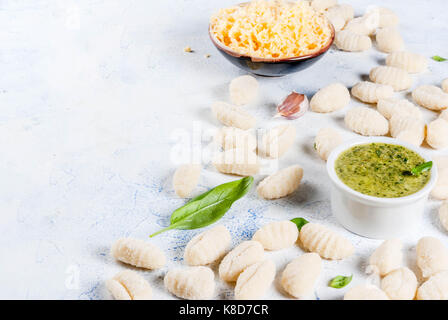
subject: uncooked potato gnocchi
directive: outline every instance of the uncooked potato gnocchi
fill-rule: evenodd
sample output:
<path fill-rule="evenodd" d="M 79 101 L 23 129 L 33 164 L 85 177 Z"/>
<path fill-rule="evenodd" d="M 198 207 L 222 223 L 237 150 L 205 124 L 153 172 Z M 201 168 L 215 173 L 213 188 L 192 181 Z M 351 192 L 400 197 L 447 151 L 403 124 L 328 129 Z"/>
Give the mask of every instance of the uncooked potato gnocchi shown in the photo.
<path fill-rule="evenodd" d="M 255 234 L 253 235 L 252 240 L 260 242 L 263 246 L 265 250 L 273 251 L 282 249 L 287 248 L 293 246 L 296 242 L 298 238 L 299 232 L 296 224 L 288 220 L 283 221 L 279 221 L 270 223 L 257 230 Z"/>
<path fill-rule="evenodd" d="M 385 276 L 381 281 L 381 288 L 388 296 L 392 300 L 413 300 L 416 294 L 418 283 L 417 279 L 414 273 L 409 269 L 405 267 L 401 267 L 392 271 Z"/>
<path fill-rule="evenodd" d="M 213 297 L 215 289 L 214 273 L 210 268 L 202 266 L 196 266 L 194 267 L 190 267 L 174 269 L 170 270 L 165 276 L 164 281 L 165 288 L 171 293 L 180 298 L 192 300 L 203 300 L 210 299 Z"/>
<path fill-rule="evenodd" d="M 232 127 L 236 127 L 245 130 L 255 127 L 256 119 L 240 107 L 231 105 L 227 103 L 223 102 L 215 102 L 212 106 L 212 111 L 216 118 L 222 123 L 227 126 Z"/>
<path fill-rule="evenodd" d="M 431 277 L 425 282 L 420 286 L 417 292 L 417 300 L 448 300 L 448 271 L 443 271 Z"/>
<path fill-rule="evenodd" d="M 334 42 L 337 48 L 344 51 L 353 52 L 357 52 L 369 50 L 372 46 L 371 40 L 369 36 L 357 34 L 349 30 L 342 30 L 338 32 L 337 31 Z"/>
<path fill-rule="evenodd" d="M 349 104 L 350 100 L 350 94 L 347 88 L 343 84 L 339 83 L 333 83 L 319 90 L 312 98 L 310 102 L 310 106 L 313 112 L 326 113 L 336 111 L 341 109 L 345 107 Z"/>
<path fill-rule="evenodd" d="M 221 258 L 226 253 L 231 241 L 231 235 L 225 226 L 218 226 L 199 234 L 192 238 L 188 243 L 185 249 L 184 258 L 187 264 L 194 266 L 201 265 L 207 265 Z"/>
<path fill-rule="evenodd" d="M 305 298 L 311 294 L 322 269 L 322 261 L 318 254 L 314 253 L 305 253 L 289 263 L 284 270 L 281 277 L 281 284 L 283 288 L 287 293 L 296 298 L 301 299 Z"/>
<path fill-rule="evenodd" d="M 388 296 L 382 290 L 375 286 L 370 284 L 366 284 L 368 285 L 359 285 L 350 289 L 344 296 L 344 300 L 389 300 Z"/>
<path fill-rule="evenodd" d="M 254 101 L 258 93 L 259 84 L 257 80 L 252 76 L 248 75 L 244 75 L 236 78 L 231 81 L 229 87 L 230 99 L 232 103 L 238 106 L 244 105 Z"/>
<path fill-rule="evenodd" d="M 237 246 L 224 257 L 219 266 L 219 275 L 221 279 L 225 281 L 232 282 L 236 281 L 241 272 L 249 266 L 253 264 L 264 260 L 264 250 L 262 245 L 257 241 L 244 241 Z"/>
<path fill-rule="evenodd" d="M 377 20 L 376 25 L 380 28 L 392 27 L 398 25 L 399 21 L 399 19 L 397 15 L 391 10 L 387 8 L 382 7 L 378 7 L 376 8 L 372 8 L 374 9 L 368 11 L 365 16 L 369 16 L 371 17 L 373 21 Z"/>
<path fill-rule="evenodd" d="M 349 4 L 339 4 L 331 7 L 327 9 L 327 14 L 338 15 L 342 17 L 344 19 L 345 23 L 353 19 L 354 17 L 354 8 Z"/>
<path fill-rule="evenodd" d="M 367 81 L 362 81 L 357 84 L 352 88 L 351 92 L 353 96 L 357 98 L 361 101 L 368 103 L 377 103 L 381 99 L 387 99 L 393 96 L 394 92 L 394 88 L 388 85 L 383 85 Z"/>
<path fill-rule="evenodd" d="M 432 197 L 439 200 L 447 200 L 448 198 L 448 167 L 439 167 L 438 170 L 438 178 L 435 187 L 432 189 L 431 194 Z"/>
<path fill-rule="evenodd" d="M 324 14 L 326 18 L 330 21 L 334 28 L 335 32 L 337 32 L 339 31 L 345 26 L 346 22 L 346 21 L 342 15 L 337 11 L 333 10 L 329 10 L 324 13 Z"/>
<path fill-rule="evenodd" d="M 116 300 L 150 300 L 152 297 L 152 290 L 150 285 L 145 279 L 135 272 L 127 270 L 120 272 L 106 282 L 106 286 L 109 291 Z"/>
<path fill-rule="evenodd" d="M 439 111 L 448 108 L 448 94 L 438 87 L 430 85 L 422 85 L 415 89 L 412 93 L 412 97 L 415 102 L 421 106 L 434 111 Z"/>
<path fill-rule="evenodd" d="M 186 164 L 179 167 L 175 172 L 173 179 L 173 186 L 176 194 L 180 197 L 184 198 L 188 197 L 197 185 L 200 177 L 201 166 L 197 164 Z"/>
<path fill-rule="evenodd" d="M 423 139 L 421 133 L 415 131 L 409 130 L 402 130 L 404 131 L 400 131 L 396 137 L 396 139 L 413 145 L 418 147 L 422 145 Z"/>
<path fill-rule="evenodd" d="M 296 136 L 296 128 L 291 125 L 280 125 L 270 130 L 262 136 L 261 145 L 258 146 L 258 153 L 263 156 L 271 158 L 278 158 L 284 155 L 290 148 L 293 144 Z"/>
<path fill-rule="evenodd" d="M 371 81 L 378 84 L 389 85 L 393 87 L 395 91 L 400 91 L 405 90 L 411 87 L 412 83 L 412 79 L 407 72 L 402 69 L 386 66 L 380 66 L 372 69 L 369 75 Z"/>
<path fill-rule="evenodd" d="M 312 0 L 311 3 L 312 8 L 317 11 L 320 12 L 322 12 L 331 7 L 336 5 L 337 4 L 337 0 Z"/>
<path fill-rule="evenodd" d="M 358 17 L 351 20 L 346 25 L 343 30 L 348 31 L 355 34 L 364 36 L 368 36 L 372 35 L 377 27 L 377 21 L 376 21 L 368 16 L 364 16 L 362 17 Z"/>
<path fill-rule="evenodd" d="M 441 206 L 439 210 L 439 218 L 442 225 L 445 229 L 446 230 L 448 231 L 448 203 L 446 200 Z"/>
<path fill-rule="evenodd" d="M 214 166 L 219 172 L 227 174 L 231 174 L 243 176 L 248 176 L 252 175 L 257 174 L 260 168 L 260 164 L 257 155 L 252 151 L 247 149 L 241 148 L 237 148 L 235 149 L 231 149 L 220 152 L 215 155 L 212 162 Z"/>
<path fill-rule="evenodd" d="M 346 258 L 352 255 L 354 251 L 354 247 L 348 240 L 326 227 L 322 225 L 314 223 L 306 223 L 301 229 L 299 233 L 299 238 L 304 248 L 309 251 L 319 254 L 322 258 L 332 260 L 338 260 Z"/>
<path fill-rule="evenodd" d="M 392 116 L 389 122 L 391 136 L 398 139 L 399 134 L 403 132 L 410 131 L 414 133 L 416 137 L 414 145 L 421 145 L 425 137 L 425 124 L 423 120 L 418 118 L 415 118 L 411 116 L 403 116 L 396 114 Z"/>
<path fill-rule="evenodd" d="M 233 127 L 223 127 L 215 134 L 214 141 L 225 150 L 239 148 L 250 150 L 255 150 L 257 145 L 256 139 L 254 135 L 248 131 Z"/>
<path fill-rule="evenodd" d="M 276 269 L 275 264 L 270 260 L 266 260 L 264 261 L 255 263 L 246 268 L 238 277 L 235 288 L 235 298 L 238 300 L 253 300 L 262 298 L 268 289 L 271 285 L 275 277 Z"/>
<path fill-rule="evenodd" d="M 343 140 L 339 132 L 332 128 L 321 128 L 315 138 L 314 147 L 321 159 L 326 161 L 332 150 L 341 144 Z"/>
<path fill-rule="evenodd" d="M 438 118 L 428 124 L 427 129 L 427 134 L 426 141 L 432 148 L 437 149 L 443 149 L 448 147 L 448 121 L 441 118 Z"/>
<path fill-rule="evenodd" d="M 157 269 L 163 267 L 166 262 L 165 254 L 156 246 L 148 242 L 139 239 L 129 238 L 119 238 L 113 245 L 111 251 L 112 255 L 119 261 L 141 268 L 150 269 Z"/>
<path fill-rule="evenodd" d="M 404 47 L 404 42 L 402 37 L 397 29 L 392 27 L 382 28 L 376 31 L 376 41 L 378 49 L 383 52 L 387 53 L 391 53 L 397 51 L 402 51 Z"/>
<path fill-rule="evenodd" d="M 390 272 L 396 269 L 400 268 L 403 258 L 402 248 L 402 244 L 400 240 L 396 239 L 390 239 L 383 242 L 372 254 L 369 259 L 369 265 L 367 268 L 367 272 L 370 273 L 371 272 L 379 274 L 380 276 L 384 276 Z"/>
<path fill-rule="evenodd" d="M 440 119 L 444 119 L 444 120 L 448 121 L 448 109 L 445 109 L 447 110 L 443 110 L 440 114 L 439 117 Z"/>
<path fill-rule="evenodd" d="M 426 70 L 428 65 L 428 61 L 427 58 L 419 54 L 409 52 L 405 51 L 397 51 L 389 54 L 386 58 L 386 65 L 389 66 L 399 68 L 404 70 L 410 73 L 418 73 L 422 72 Z"/>
<path fill-rule="evenodd" d="M 269 200 L 281 198 L 289 195 L 299 188 L 300 183 L 303 176 L 303 169 L 298 165 L 293 165 L 277 172 L 269 176 L 264 179 L 258 184 L 257 191 L 260 196 L 265 199 Z"/>
<path fill-rule="evenodd" d="M 417 256 L 417 264 L 421 271 L 424 278 L 428 278 L 436 274 L 441 271 L 448 270 L 448 250 L 439 239 L 432 237 L 424 237 L 419 240 L 416 248 Z"/>
<path fill-rule="evenodd" d="M 380 99 L 377 104 L 377 110 L 387 119 L 391 119 L 393 115 L 397 114 L 400 116 L 408 116 L 420 119 L 423 119 L 423 115 L 419 107 L 409 101 L 405 99 L 400 99 L 390 98 L 388 99 Z"/>
<path fill-rule="evenodd" d="M 379 136 L 386 135 L 389 130 L 389 124 L 386 118 L 383 117 L 378 111 L 365 107 L 356 107 L 351 109 L 347 112 L 344 120 L 347 127 L 353 131 L 359 134 L 366 136 Z"/>

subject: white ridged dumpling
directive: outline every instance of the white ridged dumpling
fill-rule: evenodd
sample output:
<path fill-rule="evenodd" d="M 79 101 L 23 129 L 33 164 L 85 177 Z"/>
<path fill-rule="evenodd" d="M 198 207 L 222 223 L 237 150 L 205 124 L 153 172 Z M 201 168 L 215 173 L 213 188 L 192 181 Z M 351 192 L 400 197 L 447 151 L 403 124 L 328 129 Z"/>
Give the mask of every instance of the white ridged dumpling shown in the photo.
<path fill-rule="evenodd" d="M 128 270 L 120 272 L 106 282 L 106 286 L 109 291 L 116 300 L 150 300 L 152 297 L 152 289 L 149 283 L 142 277 L 137 273 L 133 271 Z"/>
<path fill-rule="evenodd" d="M 179 167 L 175 172 L 173 179 L 173 186 L 176 194 L 180 197 L 185 198 L 189 196 L 197 185 L 200 177 L 201 167 L 199 164 L 184 164 Z"/>
<path fill-rule="evenodd" d="M 247 75 L 237 77 L 230 82 L 229 89 L 230 99 L 232 103 L 238 106 L 245 105 L 255 100 L 256 96 L 257 97 L 259 85 L 257 80 L 253 76 Z"/>
<path fill-rule="evenodd" d="M 413 145 L 418 147 L 422 145 L 423 139 L 421 133 L 411 130 L 402 130 L 404 131 L 400 131 L 396 137 L 396 139 Z"/>
<path fill-rule="evenodd" d="M 416 88 L 412 93 L 412 97 L 415 102 L 421 106 L 434 111 L 440 111 L 444 109 L 448 108 L 448 93 L 446 93 L 440 88 L 435 86 L 429 85 L 423 85 Z"/>
<path fill-rule="evenodd" d="M 318 254 L 314 253 L 307 253 L 300 256 L 289 263 L 284 270 L 281 277 L 281 284 L 284 290 L 293 297 L 300 299 L 307 298 L 312 292 L 316 282 L 321 272 L 322 266 L 322 261 Z"/>
<path fill-rule="evenodd" d="M 448 121 L 441 118 L 438 118 L 428 124 L 427 129 L 427 134 L 426 141 L 432 148 L 437 149 L 443 149 L 448 147 Z"/>
<path fill-rule="evenodd" d="M 256 137 L 252 133 L 248 131 L 233 127 L 224 127 L 219 129 L 215 135 L 214 141 L 225 150 L 239 148 L 250 150 L 255 150 L 257 145 Z"/>
<path fill-rule="evenodd" d="M 354 253 L 354 246 L 346 239 L 325 226 L 314 223 L 306 223 L 301 229 L 299 233 L 299 238 L 304 248 L 309 251 L 319 254 L 322 258 L 332 260 L 338 260 L 346 258 L 350 256 Z"/>
<path fill-rule="evenodd" d="M 349 4 L 337 4 L 327 9 L 326 14 L 339 15 L 346 23 L 354 18 L 354 8 Z"/>
<path fill-rule="evenodd" d="M 296 242 L 298 238 L 299 232 L 296 224 L 288 220 L 283 221 L 278 221 L 270 223 L 257 230 L 255 234 L 253 235 L 252 240 L 260 242 L 263 246 L 265 250 L 273 251 L 282 249 L 287 248 L 293 246 Z"/>
<path fill-rule="evenodd" d="M 369 36 L 357 34 L 349 30 L 342 30 L 338 32 L 337 31 L 334 42 L 337 48 L 344 51 L 353 52 L 359 52 L 369 50 L 372 46 L 371 40 Z"/>
<path fill-rule="evenodd" d="M 241 272 L 249 266 L 253 264 L 264 260 L 264 249 L 262 245 L 257 241 L 244 241 L 237 246 L 224 257 L 219 266 L 219 275 L 222 280 L 230 282 L 236 281 Z"/>
<path fill-rule="evenodd" d="M 129 238 L 120 238 L 112 246 L 111 252 L 115 259 L 120 261 L 140 268 L 151 269 L 157 269 L 163 267 L 166 262 L 165 254 L 155 245 L 139 239 Z"/>
<path fill-rule="evenodd" d="M 369 266 L 367 267 L 367 271 L 376 273 L 380 275 L 380 276 L 384 276 L 390 272 L 401 267 L 403 259 L 402 246 L 402 242 L 398 239 L 390 239 L 383 242 L 372 254 L 369 259 Z"/>
<path fill-rule="evenodd" d="M 266 260 L 264 261 L 255 263 L 246 268 L 238 277 L 235 288 L 235 298 L 238 300 L 253 300 L 262 298 L 271 285 L 274 280 L 276 272 L 276 268 L 274 263 L 270 260 Z"/>
<path fill-rule="evenodd" d="M 192 238 L 187 245 L 184 252 L 184 258 L 187 264 L 194 266 L 201 265 L 207 265 L 219 259 L 226 253 L 231 241 L 231 235 L 225 226 L 218 226 L 199 234 Z"/>
<path fill-rule="evenodd" d="M 387 294 L 377 287 L 373 285 L 368 284 L 366 285 L 359 285 L 350 289 L 344 296 L 344 300 L 389 300 Z"/>
<path fill-rule="evenodd" d="M 277 172 L 269 176 L 264 179 L 258 184 L 257 191 L 262 198 L 270 200 L 275 199 L 281 198 L 289 195 L 299 188 L 300 183 L 303 176 L 303 168 L 298 165 L 293 165 Z"/>
<path fill-rule="evenodd" d="M 271 129 L 267 133 L 263 135 L 261 143 L 258 147 L 258 153 L 263 156 L 271 158 L 278 158 L 284 155 L 290 148 L 293 144 L 295 140 L 296 134 L 296 128 L 291 125 L 281 125 Z"/>
<path fill-rule="evenodd" d="M 423 119 L 423 114 L 418 106 L 409 101 L 405 99 L 400 99 L 390 98 L 388 99 L 380 99 L 377 104 L 377 109 L 386 119 L 390 119 L 393 115 L 397 114 L 400 116 L 408 116 L 420 119 Z"/>
<path fill-rule="evenodd" d="M 389 85 L 393 87 L 395 91 L 400 91 L 405 90 L 411 87 L 412 83 L 412 79 L 407 72 L 402 69 L 397 68 L 388 66 L 379 66 L 374 68 L 370 72 L 369 77 L 372 82 L 385 85 Z"/>
<path fill-rule="evenodd" d="M 416 277 L 414 273 L 409 269 L 405 267 L 401 267 L 392 271 L 385 276 L 381 281 L 381 288 L 388 296 L 392 300 L 413 300 L 416 294 L 418 286 L 418 282 Z"/>
<path fill-rule="evenodd" d="M 210 299 L 213 297 L 215 289 L 214 273 L 210 268 L 202 266 L 197 266 L 193 267 L 188 267 L 169 270 L 165 276 L 164 281 L 165 288 L 171 293 L 180 298 L 191 300 L 205 300 Z"/>
<path fill-rule="evenodd" d="M 377 48 L 381 51 L 386 53 L 390 53 L 403 50 L 404 46 L 404 42 L 402 36 L 396 28 L 392 27 L 388 27 L 386 28 L 382 28 L 376 31 L 376 38 Z"/>
<path fill-rule="evenodd" d="M 388 85 L 383 85 L 367 81 L 364 81 L 357 84 L 352 88 L 351 92 L 353 96 L 357 98 L 361 101 L 368 103 L 377 103 L 381 99 L 387 99 L 392 97 L 394 93 L 393 87 Z"/>
<path fill-rule="evenodd" d="M 324 113 L 333 112 L 341 109 L 345 107 L 349 104 L 350 100 L 350 94 L 347 88 L 341 83 L 333 83 L 319 90 L 311 99 L 310 104 L 311 109 L 315 112 Z"/>
<path fill-rule="evenodd" d="M 322 12 L 331 7 L 336 5 L 337 4 L 337 0 L 312 0 L 311 3 L 312 8 L 317 11 L 320 12 Z"/>
<path fill-rule="evenodd" d="M 255 118 L 248 113 L 240 107 L 231 105 L 227 103 L 223 102 L 215 102 L 212 106 L 212 111 L 216 118 L 222 123 L 227 126 L 232 127 L 236 127 L 245 130 L 255 127 L 256 122 Z"/>
<path fill-rule="evenodd" d="M 229 149 L 222 152 L 217 153 L 213 159 L 212 163 L 217 170 L 222 173 L 229 174 L 244 176 L 250 176 L 258 173 L 260 169 L 260 164 L 257 155 L 253 151 L 243 148 L 237 148 L 235 149 Z"/>
<path fill-rule="evenodd" d="M 448 271 L 443 271 L 431 277 L 425 282 L 420 286 L 417 292 L 417 300 L 448 300 Z"/>
<path fill-rule="evenodd" d="M 448 250 L 439 239 L 432 237 L 424 237 L 419 240 L 416 248 L 417 256 L 417 264 L 421 271 L 424 278 L 427 278 L 436 274 L 441 271 L 448 270 Z"/>
<path fill-rule="evenodd" d="M 364 16 L 362 17 L 358 17 L 350 20 L 343 29 L 343 31 L 348 31 L 355 34 L 363 36 L 368 36 L 372 35 L 377 27 L 377 23 L 378 24 L 376 20 L 369 16 Z"/>
<path fill-rule="evenodd" d="M 332 150 L 341 144 L 343 140 L 338 130 L 331 128 L 321 128 L 315 138 L 314 147 L 321 159 L 326 161 L 328 158 Z"/>
<path fill-rule="evenodd" d="M 379 136 L 386 135 L 389 131 L 389 124 L 386 118 L 385 118 L 377 111 L 370 108 L 364 107 L 356 107 L 351 109 L 347 112 L 344 120 L 347 127 L 353 131 L 359 134 L 366 136 Z"/>
<path fill-rule="evenodd" d="M 389 54 L 386 58 L 386 65 L 389 66 L 399 68 L 404 70 L 410 73 L 418 73 L 422 72 L 426 70 L 428 65 L 428 61 L 426 57 L 419 54 L 414 53 L 405 51 L 397 51 Z"/>
<path fill-rule="evenodd" d="M 402 132 L 412 132 L 415 136 L 414 140 L 416 145 L 421 145 L 425 137 L 425 122 L 421 119 L 415 118 L 411 116 L 400 116 L 398 113 L 392 116 L 389 122 L 391 136 L 397 139 Z"/>

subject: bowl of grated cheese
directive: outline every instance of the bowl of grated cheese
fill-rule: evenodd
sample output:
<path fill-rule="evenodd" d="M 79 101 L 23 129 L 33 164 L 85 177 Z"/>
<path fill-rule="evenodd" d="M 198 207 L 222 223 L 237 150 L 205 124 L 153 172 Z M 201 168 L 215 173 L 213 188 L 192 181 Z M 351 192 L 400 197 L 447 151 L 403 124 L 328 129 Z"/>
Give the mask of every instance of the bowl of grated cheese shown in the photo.
<path fill-rule="evenodd" d="M 233 64 L 242 69 L 257 75 L 275 77 L 287 75 L 307 68 L 322 58 L 332 45 L 335 37 L 335 30 L 327 18 L 313 9 L 306 0 L 294 2 L 274 0 L 255 0 L 220 10 L 211 16 L 209 28 L 209 35 L 212 42 L 221 54 Z"/>

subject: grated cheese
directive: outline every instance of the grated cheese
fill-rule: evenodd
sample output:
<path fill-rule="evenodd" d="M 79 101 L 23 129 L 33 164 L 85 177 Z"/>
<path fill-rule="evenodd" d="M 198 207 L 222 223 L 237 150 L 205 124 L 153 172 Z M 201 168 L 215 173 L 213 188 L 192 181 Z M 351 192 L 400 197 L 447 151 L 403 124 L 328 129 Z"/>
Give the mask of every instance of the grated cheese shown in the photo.
<path fill-rule="evenodd" d="M 249 3 L 220 10 L 211 17 L 210 26 L 211 34 L 223 45 L 235 52 L 257 58 L 287 58 L 301 56 L 315 53 L 327 45 L 331 37 L 331 28 L 325 17 L 313 10 L 308 1 L 289 2 L 274 0 L 270 1 L 264 0 L 255 0 Z"/>

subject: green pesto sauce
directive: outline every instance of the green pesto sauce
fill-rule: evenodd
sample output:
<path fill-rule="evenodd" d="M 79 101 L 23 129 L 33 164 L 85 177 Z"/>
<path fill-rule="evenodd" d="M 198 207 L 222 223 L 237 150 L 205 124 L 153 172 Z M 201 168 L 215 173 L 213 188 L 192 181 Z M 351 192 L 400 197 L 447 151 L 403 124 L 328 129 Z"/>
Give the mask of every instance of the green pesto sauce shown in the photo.
<path fill-rule="evenodd" d="M 430 171 L 423 172 L 422 174 L 416 176 L 404 174 L 404 171 L 410 171 L 417 166 L 425 162 L 423 158 L 413 151 L 401 146 L 397 145 L 382 143 L 369 143 L 371 144 L 358 145 L 346 151 L 339 156 L 335 164 L 335 169 L 338 176 L 347 186 L 361 193 L 375 197 L 390 198 L 402 197 L 410 195 L 420 190 L 426 185 L 430 178 Z"/>

